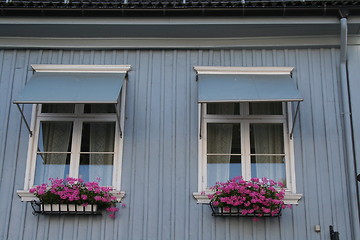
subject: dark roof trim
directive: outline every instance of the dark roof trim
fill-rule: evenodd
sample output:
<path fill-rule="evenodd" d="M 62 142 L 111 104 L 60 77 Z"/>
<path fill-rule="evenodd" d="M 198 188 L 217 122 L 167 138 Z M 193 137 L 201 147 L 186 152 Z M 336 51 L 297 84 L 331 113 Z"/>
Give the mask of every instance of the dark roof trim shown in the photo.
<path fill-rule="evenodd" d="M 147 16 L 157 16 L 161 15 L 166 16 L 172 15 L 181 16 L 208 16 L 219 15 L 248 16 L 332 16 L 339 16 L 339 9 L 346 9 L 350 15 L 360 15 L 360 0 L 298 0 L 294 1 L 288 0 L 220 0 L 216 1 L 212 0 L 207 1 L 197 0 L 189 1 L 175 0 L 171 1 L 153 0 L 125 0 L 121 1 L 101 0 L 72 0 L 64 1 L 60 0 L 50 1 L 30 0 L 26 1 L 18 0 L 14 0 L 7 2 L 4 0 L 0 0 L 0 15 L 7 16 L 24 16 L 28 15 L 33 16 L 131 16 L 143 16 L 145 12 Z"/>

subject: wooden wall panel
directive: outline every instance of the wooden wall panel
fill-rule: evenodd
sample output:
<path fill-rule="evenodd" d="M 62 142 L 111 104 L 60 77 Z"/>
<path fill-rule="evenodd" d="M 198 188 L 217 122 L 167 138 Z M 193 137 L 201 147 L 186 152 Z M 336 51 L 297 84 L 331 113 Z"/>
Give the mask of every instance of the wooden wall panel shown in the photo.
<path fill-rule="evenodd" d="M 338 75 L 337 69 L 339 54 L 337 49 L 315 49 L 225 50 L 109 50 L 103 51 L 81 50 L 0 50 L 0 223 L 0 239 L 119 239 L 140 240 L 145 239 L 164 240 L 189 239 L 210 240 L 221 239 L 272 240 L 307 239 L 322 240 L 329 239 L 328 225 L 333 225 L 343 239 L 351 239 L 346 190 L 346 181 L 343 155 L 342 134 L 340 117 Z M 29 205 L 21 202 L 15 192 L 23 187 L 28 139 L 27 131 L 18 111 L 11 102 L 32 75 L 30 65 L 35 63 L 52 64 L 129 64 L 133 67 L 129 74 L 126 114 L 122 182 L 122 189 L 128 194 L 124 200 L 128 207 L 121 210 L 115 220 L 102 216 L 89 217 L 47 216 L 33 216 Z M 305 100 L 300 105 L 300 112 L 294 135 L 297 190 L 304 195 L 298 206 L 285 210 L 281 218 L 267 219 L 255 223 L 246 218 L 213 218 L 207 205 L 197 205 L 191 193 L 197 191 L 197 140 L 198 128 L 197 85 L 193 65 L 236 66 L 295 66 L 293 76 Z M 31 119 L 31 106 L 24 106 L 26 117 Z M 321 233 L 314 232 L 314 225 L 322 225 Z"/>

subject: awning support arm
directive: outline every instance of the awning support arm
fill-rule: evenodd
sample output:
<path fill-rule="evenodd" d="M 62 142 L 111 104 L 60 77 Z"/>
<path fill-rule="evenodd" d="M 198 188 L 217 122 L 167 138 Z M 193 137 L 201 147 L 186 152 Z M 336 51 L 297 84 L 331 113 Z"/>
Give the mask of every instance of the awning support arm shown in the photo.
<path fill-rule="evenodd" d="M 122 138 L 122 132 L 120 120 L 120 114 L 118 108 L 118 103 L 117 103 L 115 104 L 114 105 L 115 109 L 117 118 L 118 126 L 119 128 L 120 138 Z"/>
<path fill-rule="evenodd" d="M 297 102 L 297 105 L 294 118 L 293 120 L 292 127 L 290 134 L 290 139 L 294 138 L 293 137 L 294 128 L 297 117 L 299 110 L 299 108 L 300 102 Z"/>
<path fill-rule="evenodd" d="M 203 121 L 203 103 L 200 103 L 200 125 L 199 129 L 200 127 L 199 131 L 200 130 L 199 134 L 199 138 L 202 139 L 202 135 Z"/>
<path fill-rule="evenodd" d="M 23 112 L 18 103 L 16 103 L 17 106 L 19 111 L 20 111 L 22 119 L 23 119 L 28 130 L 30 135 L 31 138 L 32 136 L 33 135 L 29 125 L 23 113 Z"/>

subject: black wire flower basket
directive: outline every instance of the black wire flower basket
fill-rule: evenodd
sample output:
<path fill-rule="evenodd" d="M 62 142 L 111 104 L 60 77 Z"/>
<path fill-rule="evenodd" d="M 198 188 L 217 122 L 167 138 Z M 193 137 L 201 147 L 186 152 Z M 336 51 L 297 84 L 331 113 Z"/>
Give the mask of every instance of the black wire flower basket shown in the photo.
<path fill-rule="evenodd" d="M 103 212 L 99 211 L 98 206 L 95 204 L 84 205 L 70 204 L 49 203 L 45 203 L 38 201 L 33 200 L 32 202 L 31 200 L 31 206 L 33 210 L 33 214 L 36 215 L 40 214 L 57 215 L 101 215 L 102 213 Z"/>
<path fill-rule="evenodd" d="M 212 216 L 219 216 L 226 217 L 224 216 L 237 217 L 250 217 L 254 218 L 260 217 L 260 213 L 261 215 L 261 217 L 280 217 L 281 215 L 281 211 L 282 209 L 280 208 L 278 213 L 274 214 L 266 213 L 262 213 L 254 211 L 253 213 L 248 213 L 244 214 L 243 211 L 245 209 L 243 209 L 236 207 L 220 207 L 214 206 L 211 202 L 209 205 L 212 211 Z"/>

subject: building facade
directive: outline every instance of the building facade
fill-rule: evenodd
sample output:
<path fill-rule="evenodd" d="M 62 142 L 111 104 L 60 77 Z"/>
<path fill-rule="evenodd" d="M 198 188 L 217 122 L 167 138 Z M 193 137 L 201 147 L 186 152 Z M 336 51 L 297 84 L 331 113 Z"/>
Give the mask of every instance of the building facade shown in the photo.
<path fill-rule="evenodd" d="M 356 1 L 190 1 L 136 1 L 117 2 L 97 1 L 14 1 L 1 1 L 0 34 L 0 200 L 0 239 L 171 239 L 244 239 L 248 240 L 273 239 L 331 239 L 330 226 L 344 239 L 360 239 L 359 210 L 359 187 L 356 177 L 359 173 L 360 112 L 358 102 L 360 51 L 360 3 Z M 121 209 L 114 220 L 104 215 L 86 216 L 33 215 L 30 201 L 34 197 L 27 192 L 32 186 L 43 183 L 48 177 L 63 177 L 67 176 L 81 177 L 91 180 L 96 176 L 115 188 L 126 207 Z M 208 203 L 208 187 L 217 181 L 223 181 L 241 174 L 246 178 L 266 176 L 284 182 L 287 188 L 285 200 L 293 208 L 283 210 L 282 216 L 262 219 L 256 222 L 247 217 L 214 217 Z M 112 74 L 119 74 L 120 85 L 92 84 L 90 80 L 95 74 L 102 74 L 101 79 L 113 79 Z M 65 83 L 67 75 L 83 79 L 90 88 L 85 91 L 78 90 L 75 85 Z M 47 157 L 49 163 L 41 163 L 41 154 L 58 155 L 63 157 Z M 293 93 L 279 81 L 284 75 L 286 84 L 291 81 Z M 240 86 L 231 84 L 226 89 L 224 82 L 240 81 Z M 30 90 L 30 85 L 40 78 L 44 81 Z M 243 76 L 251 76 L 252 82 L 241 83 Z M 123 92 L 110 96 L 112 89 Z M 117 103 L 118 113 L 109 105 Z M 51 82 L 60 86 L 51 90 Z M 98 113 L 95 104 L 102 104 Z M 100 160 L 90 160 L 101 154 Z"/>

